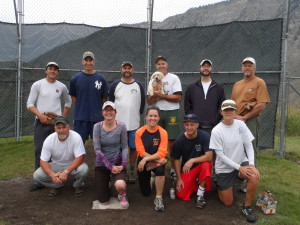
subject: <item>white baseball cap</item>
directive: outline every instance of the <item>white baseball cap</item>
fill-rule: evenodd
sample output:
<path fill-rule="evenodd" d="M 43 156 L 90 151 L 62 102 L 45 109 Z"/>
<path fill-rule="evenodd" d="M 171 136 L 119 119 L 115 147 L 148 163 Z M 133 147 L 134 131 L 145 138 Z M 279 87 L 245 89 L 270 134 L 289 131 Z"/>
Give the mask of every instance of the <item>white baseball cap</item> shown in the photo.
<path fill-rule="evenodd" d="M 236 105 L 235 101 L 229 99 L 224 101 L 223 102 L 221 106 L 221 109 L 222 111 L 229 108 L 232 109 L 236 110 Z"/>
<path fill-rule="evenodd" d="M 245 61 L 246 62 L 250 62 L 254 64 L 255 66 L 256 64 L 256 63 L 255 59 L 251 57 L 248 57 L 244 59 L 242 63 L 243 65 Z"/>
<path fill-rule="evenodd" d="M 102 110 L 104 110 L 107 106 L 111 106 L 115 111 L 116 109 L 115 104 L 114 103 L 110 101 L 106 101 L 103 105 Z"/>

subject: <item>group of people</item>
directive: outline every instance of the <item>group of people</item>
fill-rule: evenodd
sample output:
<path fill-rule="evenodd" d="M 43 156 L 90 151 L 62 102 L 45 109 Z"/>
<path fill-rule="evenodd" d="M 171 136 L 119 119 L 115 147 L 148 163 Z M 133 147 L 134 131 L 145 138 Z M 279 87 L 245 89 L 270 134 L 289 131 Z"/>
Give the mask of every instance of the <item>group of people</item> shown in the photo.
<path fill-rule="evenodd" d="M 138 181 L 142 195 L 150 195 L 155 186 L 156 196 L 154 202 L 155 210 L 164 212 L 163 194 L 165 179 L 165 167 L 169 160 L 171 165 L 170 176 L 177 198 L 183 200 L 190 200 L 192 195 L 196 193 L 196 207 L 203 208 L 206 204 L 203 194 L 211 189 L 211 177 L 214 176 L 220 201 L 226 206 L 233 204 L 233 187 L 237 177 L 244 179 L 246 196 L 242 210 L 248 222 L 255 222 L 256 219 L 251 209 L 251 204 L 258 186 L 259 173 L 256 167 L 257 132 L 260 114 L 270 101 L 265 81 L 255 76 L 256 62 L 252 57 L 245 58 L 242 63 L 244 79 L 234 84 L 231 99 L 226 99 L 223 86 L 211 78 L 212 68 L 212 60 L 203 59 L 199 64 L 200 78 L 188 85 L 184 95 L 184 107 L 185 115 L 183 119 L 184 132 L 180 134 L 179 109 L 183 94 L 179 76 L 168 72 L 168 59 L 159 55 L 155 61 L 155 68 L 164 75 L 162 80 L 153 85 L 153 94 L 147 91 L 147 98 L 143 85 L 133 78 L 134 67 L 131 61 L 124 61 L 120 66 L 121 79 L 114 81 L 109 88 L 104 77 L 94 70 L 95 55 L 89 51 L 83 54 L 82 61 L 84 70 L 71 78 L 69 92 L 66 86 L 56 79 L 59 72 L 59 65 L 50 61 L 46 66 L 46 78 L 37 81 L 32 86 L 27 103 L 28 110 L 36 116 L 34 127 L 35 167 L 34 179 L 35 183 L 30 188 L 30 192 L 45 187 L 50 188 L 49 196 L 56 196 L 70 174 L 74 177 L 74 196 L 82 196 L 84 181 L 88 174 L 89 168 L 84 162 L 85 152 L 84 143 L 92 137 L 96 155 L 95 164 L 95 180 L 97 199 L 102 204 L 108 204 L 111 196 L 111 189 L 115 190 L 122 207 L 128 208 L 129 204 L 126 192 L 126 182 L 131 183 Z M 66 117 L 71 107 L 71 103 L 75 104 L 74 131 L 70 130 L 70 123 Z M 148 106 L 145 114 L 146 124 L 140 128 L 141 118 L 147 101 Z M 46 112 L 54 112 L 58 117 L 50 118 Z M 129 156 L 129 171 L 126 171 L 128 154 Z M 65 104 L 62 112 L 61 108 L 61 98 Z"/>

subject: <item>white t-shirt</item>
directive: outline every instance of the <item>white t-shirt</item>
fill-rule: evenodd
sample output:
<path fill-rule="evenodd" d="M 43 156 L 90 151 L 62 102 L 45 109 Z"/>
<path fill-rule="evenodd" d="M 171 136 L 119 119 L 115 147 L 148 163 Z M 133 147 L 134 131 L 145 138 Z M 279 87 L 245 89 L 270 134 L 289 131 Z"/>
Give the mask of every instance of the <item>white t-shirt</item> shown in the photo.
<path fill-rule="evenodd" d="M 53 112 L 59 115 L 61 115 L 62 112 L 61 107 L 61 97 L 64 101 L 65 105 L 65 107 L 71 107 L 71 98 L 68 93 L 68 89 L 67 89 L 66 85 L 61 82 L 57 80 L 53 83 L 48 82 L 45 78 L 35 82 L 32 86 L 31 89 L 27 102 L 27 108 L 34 106 L 36 106 L 37 110 L 42 113 L 45 112 Z"/>
<path fill-rule="evenodd" d="M 163 89 L 166 95 L 172 95 L 177 92 L 181 92 L 182 94 L 182 88 L 180 80 L 178 76 L 174 74 L 170 73 L 169 73 L 162 78 L 163 85 Z M 163 99 L 158 101 L 155 104 L 153 104 L 161 110 L 174 110 L 179 109 L 180 105 L 179 106 L 179 102 L 171 102 Z M 149 92 L 146 94 L 149 95 Z"/>
<path fill-rule="evenodd" d="M 215 150 L 217 156 L 215 164 L 215 168 L 216 174 L 223 173 L 230 173 L 235 169 L 239 171 L 240 165 L 243 161 L 249 161 L 249 164 L 254 165 L 254 152 L 253 147 L 251 142 L 254 138 L 252 134 L 244 122 L 240 120 L 235 119 L 232 125 L 228 126 L 221 122 L 213 128 L 211 135 L 210 144 L 209 148 Z M 247 153 L 247 157 L 245 153 L 245 149 Z"/>
<path fill-rule="evenodd" d="M 66 166 L 70 165 L 74 160 L 76 158 L 82 155 L 85 155 L 86 153 L 81 136 L 77 133 L 74 131 L 70 130 L 68 138 L 64 141 L 60 141 L 56 132 L 55 132 L 51 134 L 45 139 L 42 150 L 40 159 L 47 162 L 51 159 L 53 163 L 58 164 L 56 165 Z"/>
<path fill-rule="evenodd" d="M 127 130 L 129 131 L 137 129 L 140 127 L 140 118 L 141 96 L 141 90 L 139 86 L 136 82 L 129 84 L 123 82 L 119 82 L 115 89 L 114 96 L 115 96 L 115 100 L 114 102 L 117 110 L 116 119 L 117 120 L 121 122 L 125 123 Z"/>
<path fill-rule="evenodd" d="M 201 82 L 203 87 L 205 99 L 206 99 L 207 94 L 209 87 L 211 83 L 211 81 L 209 82 Z"/>

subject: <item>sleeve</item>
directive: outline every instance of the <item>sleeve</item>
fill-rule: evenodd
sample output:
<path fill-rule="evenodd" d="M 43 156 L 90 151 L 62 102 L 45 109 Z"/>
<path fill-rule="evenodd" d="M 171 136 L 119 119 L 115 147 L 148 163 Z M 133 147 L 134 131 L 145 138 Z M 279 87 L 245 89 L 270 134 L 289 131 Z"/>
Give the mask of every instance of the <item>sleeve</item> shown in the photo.
<path fill-rule="evenodd" d="M 113 164 L 108 161 L 101 150 L 101 127 L 100 123 L 96 123 L 94 126 L 93 133 L 93 137 L 94 149 L 96 156 L 97 157 L 102 161 L 107 169 L 111 170 L 113 166 Z"/>
<path fill-rule="evenodd" d="M 257 91 L 257 102 L 260 103 L 269 103 L 270 101 L 270 100 L 266 84 L 263 79 L 262 81 L 262 78 L 258 84 Z"/>
<path fill-rule="evenodd" d="M 136 133 L 135 141 L 136 147 L 136 151 L 137 151 L 139 156 L 142 157 L 142 156 L 146 151 L 141 137 L 144 130 L 143 126 L 142 128 L 138 129 Z"/>
<path fill-rule="evenodd" d="M 160 144 L 158 148 L 157 153 L 158 154 L 160 158 L 165 158 L 168 153 L 167 148 L 168 150 L 168 135 L 166 131 L 162 128 L 160 126 L 159 130 L 160 128 L 160 137 L 161 139 Z"/>
<path fill-rule="evenodd" d="M 31 87 L 30 93 L 27 101 L 27 108 L 29 108 L 33 106 L 35 106 L 36 101 L 38 97 L 39 91 L 39 87 L 40 87 L 38 83 L 36 81 Z"/>
<path fill-rule="evenodd" d="M 74 137 L 75 141 L 74 147 L 75 146 L 74 154 L 75 158 L 77 158 L 81 156 L 81 155 L 85 155 L 86 153 L 84 145 L 82 139 L 80 135 L 74 131 L 73 132 Z"/>
<path fill-rule="evenodd" d="M 209 148 L 214 150 L 217 156 L 220 157 L 221 161 L 232 167 L 237 170 L 239 170 L 240 166 L 240 165 L 236 163 L 229 158 L 224 154 L 223 145 L 224 144 L 222 144 L 224 140 L 222 140 L 222 139 L 214 129 L 213 128 L 211 135 L 210 143 Z"/>
<path fill-rule="evenodd" d="M 77 78 L 76 75 L 71 79 L 70 84 L 69 95 L 74 97 L 78 96 L 76 94 L 76 82 Z"/>
<path fill-rule="evenodd" d="M 224 100 L 225 102 L 226 98 L 226 97 L 224 89 L 222 85 L 220 83 L 220 90 L 218 104 L 218 121 L 221 121 L 222 120 L 222 116 L 220 110 L 221 110 L 221 106 Z"/>
<path fill-rule="evenodd" d="M 191 105 L 190 90 L 190 86 L 188 86 L 185 92 L 184 103 L 184 110 L 185 114 L 187 114 L 191 112 L 191 108 L 192 104 Z"/>
<path fill-rule="evenodd" d="M 210 141 L 210 137 L 208 133 L 204 131 L 198 130 L 198 136 L 201 132 L 200 138 L 201 136 L 202 144 L 202 149 L 205 151 L 203 152 L 208 152 L 212 150 L 209 147 Z"/>
<path fill-rule="evenodd" d="M 64 85 L 62 94 L 63 96 L 64 101 L 65 105 L 63 106 L 70 108 L 71 108 L 72 103 L 70 95 L 69 95 L 67 87 Z"/>
<path fill-rule="evenodd" d="M 116 87 L 117 86 L 119 82 L 117 81 L 116 81 L 112 83 L 109 89 L 108 93 L 109 101 L 115 102 L 115 93 L 114 95 Z"/>
<path fill-rule="evenodd" d="M 236 84 L 237 84 L 236 82 L 233 86 L 231 95 L 231 99 L 235 101 L 236 101 L 237 97 L 236 94 L 236 89 L 237 91 Z"/>
<path fill-rule="evenodd" d="M 103 85 L 102 83 L 101 94 L 102 98 L 107 98 L 108 94 L 108 87 L 106 79 L 102 76 L 102 81 Z"/>
<path fill-rule="evenodd" d="M 182 94 L 182 89 L 181 82 L 178 76 L 176 74 L 175 77 L 173 85 L 173 94 Z"/>
<path fill-rule="evenodd" d="M 125 169 L 127 165 L 128 149 L 128 139 L 126 125 L 124 124 L 122 124 L 121 136 L 122 152 L 122 165 Z"/>
<path fill-rule="evenodd" d="M 244 122 L 240 122 L 243 124 L 244 134 L 243 139 L 244 145 L 249 163 L 249 164 L 254 165 L 254 151 L 252 141 L 254 140 L 254 136 L 253 135 L 247 126 Z"/>
<path fill-rule="evenodd" d="M 141 95 L 141 101 L 140 110 L 140 114 L 143 114 L 145 106 L 145 101 L 146 97 L 145 94 L 145 90 L 141 82 L 137 82 L 139 86 Z"/>
<path fill-rule="evenodd" d="M 43 144 L 43 145 L 40 158 L 43 162 L 44 161 L 48 162 L 51 158 L 51 147 L 53 147 L 53 143 L 51 143 L 52 141 L 50 140 L 52 140 L 51 136 L 48 136 L 45 140 Z"/>
<path fill-rule="evenodd" d="M 177 137 L 174 143 L 173 148 L 171 152 L 171 157 L 176 159 L 180 159 L 181 157 L 181 148 L 180 137 L 181 135 Z"/>

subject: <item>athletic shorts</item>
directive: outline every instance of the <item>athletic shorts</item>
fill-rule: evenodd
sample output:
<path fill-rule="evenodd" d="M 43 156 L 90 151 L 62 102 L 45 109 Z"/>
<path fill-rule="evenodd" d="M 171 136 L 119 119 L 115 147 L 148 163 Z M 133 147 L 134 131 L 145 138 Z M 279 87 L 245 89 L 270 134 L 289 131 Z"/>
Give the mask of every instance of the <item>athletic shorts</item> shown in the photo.
<path fill-rule="evenodd" d="M 93 132 L 94 124 L 98 122 L 88 121 L 84 121 L 74 120 L 74 131 L 78 133 L 79 133 L 82 138 L 82 139 L 84 143 L 90 136 L 90 139 L 93 139 Z"/>
<path fill-rule="evenodd" d="M 200 163 L 195 167 L 191 169 L 189 173 L 185 174 L 186 173 L 181 173 L 181 177 L 184 183 L 184 188 L 179 193 L 176 189 L 176 195 L 178 199 L 187 201 L 191 200 L 190 196 L 196 192 L 197 192 L 199 185 L 199 183 L 203 181 L 204 180 L 206 181 L 205 185 L 206 191 L 210 191 L 211 189 L 211 170 L 212 166 L 211 162 L 204 162 Z"/>
<path fill-rule="evenodd" d="M 229 173 L 223 173 L 215 174 L 218 188 L 219 188 L 219 190 L 223 191 L 233 187 L 235 184 L 237 178 L 239 178 L 239 171 L 237 170 L 235 170 Z M 245 161 L 240 164 L 241 166 L 245 166 L 249 165 L 248 161 Z"/>
<path fill-rule="evenodd" d="M 160 112 L 161 114 L 159 122 L 160 127 L 161 126 L 167 131 L 169 140 L 175 140 L 180 133 L 179 118 L 179 110 L 170 110 L 166 111 L 162 110 Z"/>
<path fill-rule="evenodd" d="M 135 130 L 127 131 L 128 141 L 128 147 L 132 149 L 135 149 L 136 148 L 135 141 L 135 136 L 137 129 Z"/>
<path fill-rule="evenodd" d="M 112 174 L 110 170 L 109 170 L 105 167 L 95 167 L 95 183 L 96 189 L 97 199 L 100 203 L 104 203 L 108 201 L 109 201 L 111 195 L 110 191 L 112 188 L 115 193 L 116 191 L 115 187 L 114 185 L 117 180 L 122 180 L 126 183 L 126 169 L 122 170 L 121 173 L 117 174 Z"/>

